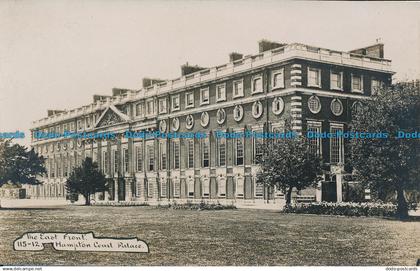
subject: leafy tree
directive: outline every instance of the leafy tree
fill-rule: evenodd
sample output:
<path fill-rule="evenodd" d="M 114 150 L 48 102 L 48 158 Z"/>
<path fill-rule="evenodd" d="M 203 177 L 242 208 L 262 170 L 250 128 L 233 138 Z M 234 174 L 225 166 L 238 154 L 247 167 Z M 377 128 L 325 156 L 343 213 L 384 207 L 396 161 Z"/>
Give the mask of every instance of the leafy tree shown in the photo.
<path fill-rule="evenodd" d="M 82 194 L 85 198 L 85 205 L 90 205 L 90 196 L 97 192 L 104 192 L 107 188 L 107 184 L 105 176 L 99 171 L 97 163 L 93 162 L 91 158 L 87 157 L 82 163 L 83 164 L 79 167 L 74 168 L 66 182 L 66 189 L 69 194 L 75 193 Z"/>
<path fill-rule="evenodd" d="M 351 129 L 355 132 L 389 132 L 389 139 L 367 139 L 355 138 L 350 140 L 351 159 L 350 161 L 353 168 L 355 177 L 368 187 L 377 195 L 390 190 L 397 194 L 397 212 L 400 219 L 408 218 L 408 205 L 403 191 L 420 188 L 420 156 L 419 139 L 413 139 L 397 138 L 398 132 L 402 131 L 409 133 L 420 131 L 420 89 L 404 84 L 398 84 L 388 89 L 379 89 L 376 95 L 372 95 L 372 99 L 364 101 L 359 109 L 354 111 Z"/>
<path fill-rule="evenodd" d="M 12 144 L 11 140 L 2 140 L 0 143 L 0 186 L 10 181 L 13 184 L 40 184 L 40 181 L 36 178 L 46 173 L 46 170 L 44 164 L 46 159 L 42 156 L 40 156 L 32 149 L 28 150 L 27 147 L 17 144 Z"/>
<path fill-rule="evenodd" d="M 287 138 L 275 140 L 270 140 L 261 145 L 262 151 L 262 155 L 256 158 L 261 167 L 257 177 L 257 182 L 266 184 L 272 187 L 275 185 L 285 193 L 286 197 L 286 205 L 290 205 L 291 201 L 291 195 L 293 188 L 300 190 L 316 185 L 320 179 L 320 175 L 322 172 L 322 162 L 319 156 L 312 153 L 310 149 L 310 145 L 307 139 L 301 135 L 293 138 Z"/>

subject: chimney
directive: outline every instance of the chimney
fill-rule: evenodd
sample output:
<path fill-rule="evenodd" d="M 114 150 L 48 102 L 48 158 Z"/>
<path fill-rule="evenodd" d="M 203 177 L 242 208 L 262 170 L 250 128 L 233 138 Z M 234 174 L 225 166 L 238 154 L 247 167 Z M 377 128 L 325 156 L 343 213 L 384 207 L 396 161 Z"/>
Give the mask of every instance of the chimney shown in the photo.
<path fill-rule="evenodd" d="M 264 40 L 259 41 L 258 46 L 259 44 L 259 53 L 260 53 L 271 50 L 277 48 L 282 47 L 288 45 L 285 43 L 280 43 L 267 40 L 263 39 Z"/>
<path fill-rule="evenodd" d="M 161 79 L 151 78 L 146 77 L 142 79 L 142 87 L 145 88 L 153 85 L 154 84 L 166 81 Z"/>
<path fill-rule="evenodd" d="M 229 54 L 229 60 L 230 62 L 234 62 L 235 61 L 243 58 L 243 54 L 237 53 L 238 52 L 233 52 Z"/>
<path fill-rule="evenodd" d="M 103 95 L 93 95 L 93 103 L 96 103 L 98 101 L 107 100 L 105 99 L 111 96 Z"/>
<path fill-rule="evenodd" d="M 48 117 L 61 113 L 66 112 L 65 110 L 47 110 L 47 113 Z"/>
<path fill-rule="evenodd" d="M 380 58 L 384 58 L 384 44 L 382 43 L 378 43 L 373 45 L 357 49 L 349 51 L 349 53 L 364 55 L 370 57 Z"/>
<path fill-rule="evenodd" d="M 206 68 L 198 66 L 199 65 L 192 66 L 188 64 L 188 61 L 187 63 L 181 66 L 181 75 L 184 76 L 198 71 L 206 69 Z"/>
<path fill-rule="evenodd" d="M 116 96 L 123 95 L 129 92 L 130 92 L 134 91 L 129 89 L 116 88 L 112 88 L 112 96 Z"/>

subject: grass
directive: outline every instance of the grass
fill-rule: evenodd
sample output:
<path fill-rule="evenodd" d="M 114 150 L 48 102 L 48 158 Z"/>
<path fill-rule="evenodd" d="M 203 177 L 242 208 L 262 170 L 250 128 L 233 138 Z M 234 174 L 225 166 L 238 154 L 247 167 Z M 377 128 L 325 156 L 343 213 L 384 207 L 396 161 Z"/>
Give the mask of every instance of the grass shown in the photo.
<path fill-rule="evenodd" d="M 151 207 L 130 208 L 112 207 L 94 207 L 70 206 L 62 209 L 0 210 L 0 263 L 7 265 L 167 265 L 414 265 L 420 256 L 420 222 L 404 222 L 375 218 L 355 218 L 311 215 L 281 214 L 277 212 L 245 209 L 208 211 L 160 209 Z M 13 241 L 27 231 L 51 231 L 82 232 L 93 231 L 97 237 L 137 237 L 148 242 L 150 250 L 149 254 L 78 252 L 55 251 L 48 245 L 44 251 L 37 252 L 13 251 Z"/>

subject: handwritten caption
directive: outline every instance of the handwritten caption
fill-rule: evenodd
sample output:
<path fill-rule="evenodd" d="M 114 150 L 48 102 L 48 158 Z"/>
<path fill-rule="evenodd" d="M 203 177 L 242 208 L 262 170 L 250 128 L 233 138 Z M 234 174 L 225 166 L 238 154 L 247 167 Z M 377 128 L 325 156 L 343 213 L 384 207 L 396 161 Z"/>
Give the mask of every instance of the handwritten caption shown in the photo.
<path fill-rule="evenodd" d="M 66 251 L 82 251 L 117 252 L 148 253 L 149 249 L 147 243 L 136 238 L 113 238 L 95 237 L 92 232 L 86 233 L 60 233 L 50 232 L 48 233 L 36 232 L 26 233 L 14 241 L 14 249 L 20 251 L 40 251 L 44 249 L 44 244 L 51 244 L 55 250 Z"/>

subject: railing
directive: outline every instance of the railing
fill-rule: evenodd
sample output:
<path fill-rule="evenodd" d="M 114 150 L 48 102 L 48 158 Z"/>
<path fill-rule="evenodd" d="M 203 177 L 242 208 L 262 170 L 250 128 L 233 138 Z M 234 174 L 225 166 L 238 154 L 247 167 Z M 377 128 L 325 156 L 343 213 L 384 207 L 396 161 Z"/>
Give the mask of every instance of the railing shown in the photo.
<path fill-rule="evenodd" d="M 228 75 L 258 67 L 275 63 L 292 58 L 303 58 L 316 61 L 328 62 L 338 64 L 356 66 L 362 68 L 374 69 L 387 72 L 392 72 L 390 60 L 365 56 L 352 53 L 342 52 L 296 43 L 278 48 L 251 56 L 247 56 L 239 60 L 207 69 L 198 71 L 178 78 L 157 83 L 143 89 L 136 93 L 126 93 L 115 97 L 107 98 L 107 102 L 97 101 L 89 106 L 85 106 L 38 120 L 33 122 L 34 127 L 50 124 L 66 119 L 70 119 L 79 116 L 90 113 L 96 110 L 104 108 L 111 103 L 116 104 L 133 100 L 152 97 L 161 94 L 163 94 L 189 86 L 223 77 Z"/>

